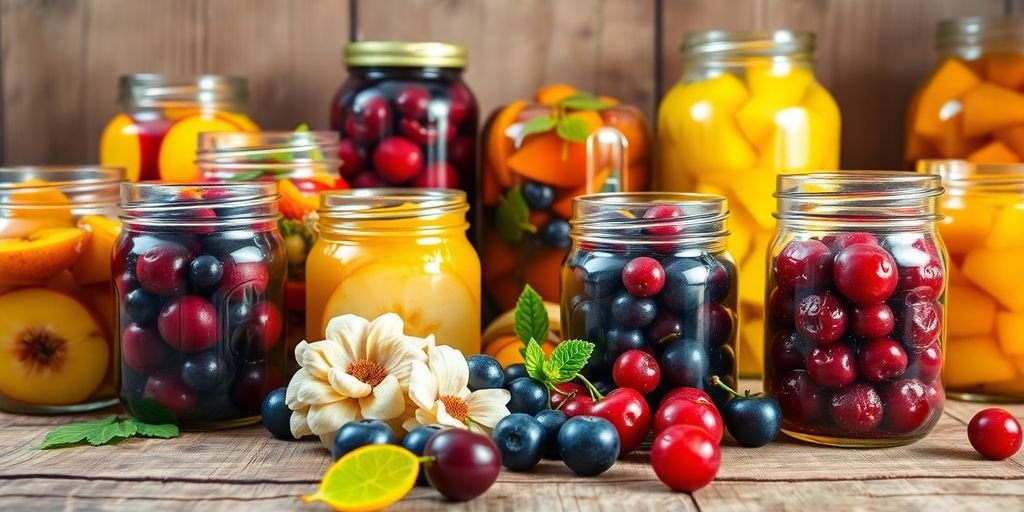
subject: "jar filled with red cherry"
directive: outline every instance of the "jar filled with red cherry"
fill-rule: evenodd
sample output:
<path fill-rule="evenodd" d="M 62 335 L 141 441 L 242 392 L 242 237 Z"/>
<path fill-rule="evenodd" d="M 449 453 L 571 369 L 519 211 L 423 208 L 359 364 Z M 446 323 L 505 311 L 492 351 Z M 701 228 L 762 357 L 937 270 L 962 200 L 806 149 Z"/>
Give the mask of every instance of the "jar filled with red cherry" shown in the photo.
<path fill-rule="evenodd" d="M 728 210 L 725 198 L 718 195 L 650 192 L 591 194 L 574 199 L 570 235 L 573 242 L 561 272 L 561 308 L 562 332 L 564 339 L 583 339 L 597 346 L 582 374 L 599 389 L 613 387 L 613 367 L 620 355 L 632 350 L 645 351 L 657 357 L 661 383 L 653 395 L 681 386 L 703 389 L 723 404 L 729 398 L 710 382 L 714 375 L 731 385 L 736 384 L 736 267 L 726 248 Z"/>
<path fill-rule="evenodd" d="M 175 185 L 140 183 L 122 185 L 122 233 L 115 244 L 112 263 L 119 323 L 121 364 L 118 388 L 122 403 L 131 415 L 150 423 L 174 423 L 189 429 L 228 428 L 258 421 L 260 406 L 267 393 L 285 383 L 288 355 L 283 338 L 283 298 L 287 263 L 278 224 L 277 185 L 271 181 L 233 184 Z"/>
<path fill-rule="evenodd" d="M 342 135 L 339 150 L 342 174 L 353 188 L 366 188 L 404 186 L 426 188 L 452 188 L 465 190 L 471 198 L 475 197 L 475 152 L 478 117 L 477 103 L 462 77 L 467 61 L 467 50 L 462 46 L 432 42 L 426 43 L 365 41 L 350 43 L 345 47 L 345 62 L 349 75 L 334 97 L 331 109 L 331 127 Z"/>
<path fill-rule="evenodd" d="M 783 430 L 791 436 L 811 442 L 839 446 L 892 446 L 912 443 L 926 436 L 942 415 L 944 392 L 939 376 L 943 359 L 946 275 L 946 250 L 936 232 L 938 198 L 944 192 L 938 177 L 896 172 L 851 171 L 779 176 L 777 184 L 777 232 L 768 255 L 766 297 L 764 386 L 780 403 L 784 415 Z"/>

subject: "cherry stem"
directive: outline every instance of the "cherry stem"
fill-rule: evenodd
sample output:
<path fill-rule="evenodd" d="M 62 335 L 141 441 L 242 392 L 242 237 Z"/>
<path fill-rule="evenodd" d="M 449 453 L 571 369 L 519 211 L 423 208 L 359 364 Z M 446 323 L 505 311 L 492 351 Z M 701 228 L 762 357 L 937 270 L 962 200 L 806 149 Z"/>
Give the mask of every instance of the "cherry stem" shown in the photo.
<path fill-rule="evenodd" d="M 583 383 L 590 393 L 592 400 L 599 401 L 604 399 L 604 395 L 601 394 L 594 385 L 581 374 L 577 373 L 575 377 L 579 379 Z"/>
<path fill-rule="evenodd" d="M 711 378 L 712 385 L 713 385 L 726 391 L 731 395 L 738 398 L 742 396 L 739 393 L 730 387 L 716 375 Z M 749 389 L 746 394 L 749 398 Z"/>

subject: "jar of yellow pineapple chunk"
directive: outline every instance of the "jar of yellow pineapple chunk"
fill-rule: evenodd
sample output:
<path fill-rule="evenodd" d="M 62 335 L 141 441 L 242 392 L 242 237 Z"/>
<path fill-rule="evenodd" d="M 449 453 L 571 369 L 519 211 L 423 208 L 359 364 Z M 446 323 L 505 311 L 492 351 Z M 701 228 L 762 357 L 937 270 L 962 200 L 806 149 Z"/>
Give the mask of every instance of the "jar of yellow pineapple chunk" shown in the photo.
<path fill-rule="evenodd" d="M 1024 256 L 1024 164 L 975 164 L 962 160 L 919 160 L 918 171 L 941 175 L 946 191 L 941 203 L 941 212 L 945 217 L 938 227 L 949 252 L 949 271 L 946 362 L 942 370 L 947 396 L 967 400 L 1024 402 Z"/>
<path fill-rule="evenodd" d="M 739 371 L 744 376 L 760 376 L 763 360 L 765 280 L 764 261 L 775 227 L 773 195 L 778 174 L 837 169 L 839 160 L 840 116 L 836 102 L 815 77 L 813 67 L 814 37 L 813 33 L 780 30 L 765 32 L 704 31 L 686 34 L 682 47 L 683 75 L 661 102 L 658 114 L 658 134 L 661 144 L 655 181 L 656 190 L 712 193 L 727 196 L 731 212 L 729 250 L 739 264 L 740 336 Z"/>

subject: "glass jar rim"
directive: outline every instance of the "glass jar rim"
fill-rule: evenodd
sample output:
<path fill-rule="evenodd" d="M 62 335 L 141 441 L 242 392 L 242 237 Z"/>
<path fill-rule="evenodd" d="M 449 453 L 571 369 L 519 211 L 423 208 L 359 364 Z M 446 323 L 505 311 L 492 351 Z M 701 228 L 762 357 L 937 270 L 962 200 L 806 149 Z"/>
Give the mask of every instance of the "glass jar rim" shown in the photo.
<path fill-rule="evenodd" d="M 437 42 L 372 41 L 371 41 L 359 41 L 346 44 L 344 51 L 344 62 L 347 67 L 430 67 L 463 69 L 467 66 L 468 51 L 465 46 L 456 44 Z"/>
<path fill-rule="evenodd" d="M 202 169 L 213 168 L 238 172 L 251 170 L 286 171 L 300 168 L 321 167 L 333 174 L 337 174 L 337 167 L 342 163 L 338 155 L 339 133 L 332 131 L 272 131 L 250 132 L 239 131 L 235 132 L 203 132 L 199 134 L 196 164 Z"/>
<path fill-rule="evenodd" d="M 1024 42 L 1024 16 L 1004 16 L 994 17 L 972 16 L 959 18 L 942 20 L 937 24 L 935 36 L 937 50 L 941 53 L 949 53 L 964 48 L 985 46 L 991 49 L 1002 49 L 1021 52 L 1020 44 Z"/>
<path fill-rule="evenodd" d="M 361 188 L 336 191 L 328 191 L 320 194 L 320 207 L 318 211 L 321 220 L 329 219 L 350 222 L 374 220 L 395 220 L 425 218 L 468 211 L 467 193 L 461 190 L 454 189 L 402 188 Z"/>
<path fill-rule="evenodd" d="M 836 228 L 900 229 L 931 224 L 942 218 L 936 212 L 938 199 L 945 191 L 938 176 L 899 171 L 848 170 L 836 172 L 819 172 L 778 175 L 776 191 L 773 195 L 777 200 L 776 210 L 772 215 L 781 221 L 796 223 L 827 223 Z"/>
<path fill-rule="evenodd" d="M 887 198 L 918 197 L 938 197 L 944 192 L 939 177 L 899 171 L 875 170 L 857 170 L 853 171 L 800 173 L 779 175 L 777 179 L 777 189 L 773 196 L 782 199 L 814 199 L 819 202 L 826 201 L 841 201 L 862 198 L 865 192 L 862 188 L 875 186 L 883 183 L 890 186 L 889 190 L 882 191 Z M 842 190 L 841 186 L 856 186 L 857 190 Z"/>
<path fill-rule="evenodd" d="M 188 76 L 175 76 L 151 73 L 126 74 L 119 77 L 118 101 L 127 106 L 138 108 L 165 108 L 198 106 L 235 111 L 243 111 L 248 101 L 248 82 L 246 78 L 238 76 L 207 74 Z"/>
<path fill-rule="evenodd" d="M 277 183 L 268 181 L 251 182 L 186 184 L 150 182 L 121 183 L 121 219 L 132 224 L 165 227 L 250 225 L 262 222 L 273 221 L 280 217 L 277 206 L 279 196 Z"/>
<path fill-rule="evenodd" d="M 729 214 L 727 198 L 713 194 L 670 192 L 612 192 L 583 195 L 573 199 L 573 216 L 570 222 L 570 236 L 578 240 L 604 244 L 620 243 L 628 237 L 629 243 L 648 244 L 664 244 L 668 241 L 695 244 L 724 240 L 728 236 L 727 221 Z M 665 218 L 645 218 L 644 213 L 653 207 L 662 205 L 676 208 L 680 216 Z M 648 234 L 657 229 L 664 230 L 672 235 L 654 235 Z"/>
<path fill-rule="evenodd" d="M 1024 194 L 1024 164 L 979 164 L 959 159 L 923 159 L 917 161 L 917 169 L 919 173 L 939 176 L 948 193 L 952 195 L 961 195 L 965 193 Z"/>
<path fill-rule="evenodd" d="M 684 56 L 693 58 L 700 57 L 712 58 L 718 56 L 790 56 L 796 54 L 812 55 L 816 47 L 816 38 L 814 32 L 786 29 L 761 31 L 713 30 L 686 32 L 680 50 Z"/>
<path fill-rule="evenodd" d="M 67 197 L 72 208 L 84 211 L 118 205 L 118 185 L 123 182 L 125 174 L 123 168 L 106 166 L 15 166 L 13 167 L 0 167 L 0 210 L 51 210 L 68 206 L 54 202 L 53 194 L 45 193 L 50 191 L 62 194 Z M 39 182 L 26 185 L 30 180 L 39 180 Z"/>

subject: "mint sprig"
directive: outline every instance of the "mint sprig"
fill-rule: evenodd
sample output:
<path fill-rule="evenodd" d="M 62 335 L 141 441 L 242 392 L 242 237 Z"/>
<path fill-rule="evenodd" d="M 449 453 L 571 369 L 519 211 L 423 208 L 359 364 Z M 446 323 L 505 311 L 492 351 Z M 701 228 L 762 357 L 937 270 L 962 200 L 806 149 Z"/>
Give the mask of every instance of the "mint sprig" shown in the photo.
<path fill-rule="evenodd" d="M 592 343 L 580 340 L 565 340 L 557 345 L 550 356 L 545 355 L 539 343 L 534 339 L 530 339 L 523 351 L 527 374 L 532 378 L 541 382 L 550 389 L 557 385 L 578 378 L 585 381 L 579 372 L 588 362 L 595 347 Z"/>
<path fill-rule="evenodd" d="M 107 445 L 124 439 L 137 436 L 146 437 L 169 438 L 177 437 L 179 433 L 178 427 L 172 424 L 163 424 L 157 425 L 145 423 L 132 418 L 123 418 L 115 416 L 111 416 L 98 420 L 76 423 L 59 427 L 46 434 L 42 442 L 33 449 L 46 449 L 61 448 L 84 444 L 95 446 Z"/>
<path fill-rule="evenodd" d="M 546 309 L 542 297 L 527 283 L 517 301 L 514 317 L 514 327 L 516 335 L 523 343 L 527 343 L 531 340 L 545 340 L 548 336 L 550 325 Z"/>
<path fill-rule="evenodd" d="M 522 193 L 520 188 L 517 186 L 510 189 L 500 200 L 495 212 L 497 230 L 502 239 L 509 243 L 518 243 L 522 240 L 524 232 L 536 233 L 538 228 L 529 222 L 529 208 Z"/>
<path fill-rule="evenodd" d="M 613 104 L 598 97 L 592 93 L 585 91 L 577 91 L 576 93 L 559 101 L 550 115 L 543 115 L 532 118 L 522 125 L 519 141 L 530 135 L 545 133 L 555 130 L 560 139 L 566 142 L 583 143 L 592 132 L 589 126 L 582 119 L 570 115 L 570 110 L 579 111 L 600 111 L 610 108 Z M 568 157 L 563 153 L 563 161 Z"/>

